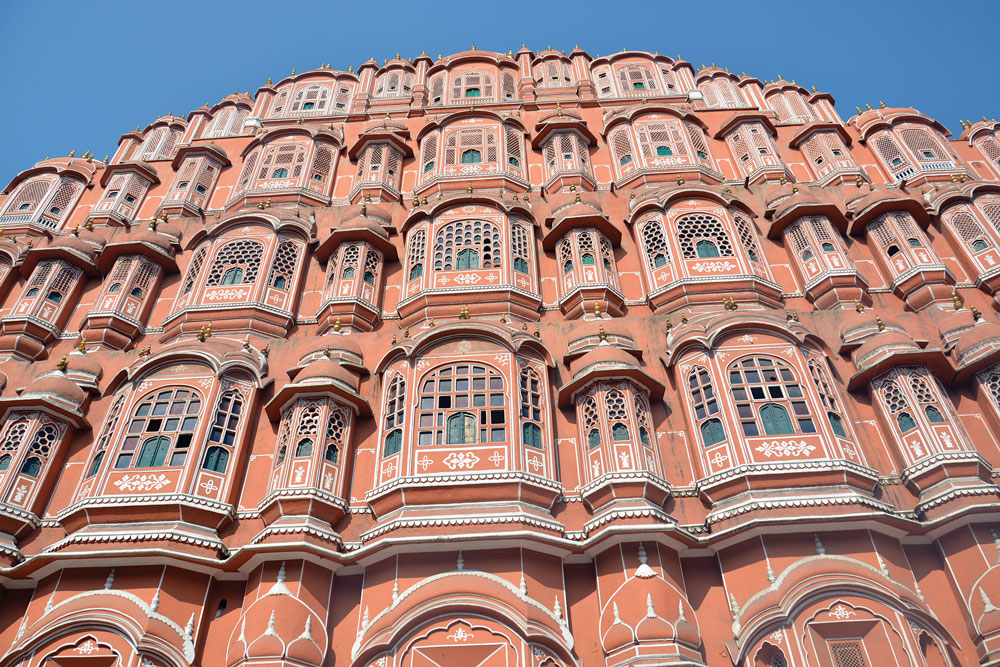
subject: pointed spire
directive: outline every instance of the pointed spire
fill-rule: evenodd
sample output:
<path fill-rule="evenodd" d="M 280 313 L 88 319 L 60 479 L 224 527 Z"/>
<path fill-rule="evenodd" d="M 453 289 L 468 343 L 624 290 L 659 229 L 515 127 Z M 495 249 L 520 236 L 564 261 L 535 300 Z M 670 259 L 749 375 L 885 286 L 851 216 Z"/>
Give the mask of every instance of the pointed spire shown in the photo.
<path fill-rule="evenodd" d="M 646 618 L 652 618 L 656 617 L 655 611 L 652 598 L 650 593 L 647 593 L 646 602 Z"/>
<path fill-rule="evenodd" d="M 369 622 L 369 609 L 367 604 L 364 609 L 362 621 L 362 629 L 364 630 L 368 628 Z"/>
<path fill-rule="evenodd" d="M 277 636 L 275 629 L 275 610 L 272 609 L 270 616 L 268 621 L 267 628 L 263 634 L 266 635 Z"/>
<path fill-rule="evenodd" d="M 392 598 L 393 604 L 397 603 L 399 596 L 399 592 L 398 579 L 395 579 L 392 591 Z"/>
<path fill-rule="evenodd" d="M 311 634 L 312 616 L 307 616 L 305 626 L 302 634 L 298 637 L 301 639 L 312 640 Z"/>
<path fill-rule="evenodd" d="M 196 614 L 192 613 L 184 630 L 184 635 L 186 639 L 192 640 L 195 621 L 195 615 Z M 273 616 L 274 612 L 272 610 L 272 616 L 271 621 L 269 624 L 269 628 L 273 628 Z"/>
<path fill-rule="evenodd" d="M 996 611 L 1000 611 L 992 602 L 988 596 L 984 588 L 980 585 L 979 590 L 980 596 L 982 601 L 985 606 L 983 614 L 988 613 Z"/>
<path fill-rule="evenodd" d="M 520 578 L 519 587 L 520 594 L 523 596 L 527 596 L 527 586 L 525 577 L 523 571 Z"/>
<path fill-rule="evenodd" d="M 111 590 L 114 582 L 115 576 L 115 570 L 116 569 L 112 568 L 105 582 L 104 587 L 105 590 Z"/>
<path fill-rule="evenodd" d="M 772 568 L 769 560 L 767 560 L 766 565 L 766 575 L 768 580 L 772 585 L 776 580 L 776 576 Z"/>
<path fill-rule="evenodd" d="M 54 589 L 50 595 L 46 603 L 44 610 L 45 614 L 49 613 L 52 609 L 54 605 L 54 601 L 56 590 Z"/>
<path fill-rule="evenodd" d="M 240 641 L 245 645 L 247 644 L 246 635 L 246 620 L 245 616 L 241 619 L 241 624 L 240 633 L 238 639 Z"/>
<path fill-rule="evenodd" d="M 875 553 L 880 570 L 883 575 L 888 578 L 890 577 L 889 571 L 885 562 L 879 553 L 876 551 Z"/>
<path fill-rule="evenodd" d="M 615 623 L 621 623 L 620 615 L 618 606 L 617 602 L 613 602 L 613 617 Z"/>
<path fill-rule="evenodd" d="M 460 571 L 464 570 L 464 556 L 462 551 L 460 550 L 458 553 L 456 565 L 456 570 Z"/>
<path fill-rule="evenodd" d="M 558 620 L 562 623 L 563 622 L 562 609 L 558 596 L 556 595 L 553 610 L 553 612 Z"/>
<path fill-rule="evenodd" d="M 635 576 L 644 579 L 656 576 L 655 572 L 647 563 L 648 557 L 643 543 L 640 543 L 638 547 L 638 557 L 640 564 L 636 571 Z"/>
<path fill-rule="evenodd" d="M 683 601 L 679 600 L 678 603 L 678 613 L 679 611 L 678 621 L 686 621 L 685 613 L 684 608 Z"/>
<path fill-rule="evenodd" d="M 266 594 L 266 596 L 275 595 L 293 595 L 285 584 L 286 576 L 286 566 L 284 560 L 280 566 L 277 576 L 276 581 Z"/>
<path fill-rule="evenodd" d="M 817 554 L 822 555 L 826 555 L 826 549 L 823 543 L 818 535 L 814 533 L 813 538 L 814 536 L 814 542 Z"/>
<path fill-rule="evenodd" d="M 153 613 L 157 611 L 160 603 L 160 593 L 159 589 L 157 589 L 150 603 L 150 609 Z"/>

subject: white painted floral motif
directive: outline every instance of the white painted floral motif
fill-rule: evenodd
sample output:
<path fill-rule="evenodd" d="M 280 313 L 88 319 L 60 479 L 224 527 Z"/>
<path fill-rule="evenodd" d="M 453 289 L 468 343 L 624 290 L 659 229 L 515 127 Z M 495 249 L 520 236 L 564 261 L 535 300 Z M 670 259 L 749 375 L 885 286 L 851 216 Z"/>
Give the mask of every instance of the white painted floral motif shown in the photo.
<path fill-rule="evenodd" d="M 79 653 L 89 655 L 99 650 L 99 648 L 95 641 L 89 639 L 74 649 Z"/>
<path fill-rule="evenodd" d="M 221 290 L 214 290 L 205 295 L 205 299 L 209 301 L 243 299 L 247 293 L 246 290 L 240 289 L 223 289 Z"/>
<path fill-rule="evenodd" d="M 620 464 L 623 469 L 631 468 L 631 458 L 627 452 L 621 451 L 618 456 Z"/>
<path fill-rule="evenodd" d="M 465 642 L 474 637 L 474 634 L 467 631 L 462 627 L 460 626 L 451 634 L 447 637 L 454 642 Z"/>
<path fill-rule="evenodd" d="M 506 458 L 504 454 L 497 449 L 489 458 L 493 465 L 497 467 L 501 467 L 505 462 Z"/>
<path fill-rule="evenodd" d="M 728 261 L 722 262 L 701 262 L 691 265 L 691 268 L 701 273 L 719 273 L 731 270 L 738 267 Z"/>
<path fill-rule="evenodd" d="M 424 471 L 433 463 L 431 459 L 425 454 L 421 459 L 417 461 L 417 465 Z"/>
<path fill-rule="evenodd" d="M 13 498 L 14 502 L 19 503 L 23 500 L 27 492 L 27 488 L 23 484 L 18 486 L 16 490 Z"/>
<path fill-rule="evenodd" d="M 214 492 L 218 490 L 219 488 L 213 479 L 209 479 L 206 481 L 201 483 L 199 486 L 204 489 L 207 494 L 214 495 Z"/>
<path fill-rule="evenodd" d="M 843 604 L 838 604 L 830 611 L 830 615 L 840 620 L 843 620 L 851 616 L 855 615 L 856 612 Z"/>
<path fill-rule="evenodd" d="M 328 491 L 331 489 L 333 480 L 333 475 L 329 472 L 324 475 L 323 484 L 324 489 Z"/>
<path fill-rule="evenodd" d="M 717 451 L 714 455 L 709 461 L 716 467 L 720 467 L 730 458 L 724 454 L 720 451 Z"/>
<path fill-rule="evenodd" d="M 469 468 L 473 468 L 480 459 L 475 454 L 467 452 L 452 452 L 442 461 L 450 470 Z"/>
<path fill-rule="evenodd" d="M 481 281 L 482 277 L 477 274 L 468 274 L 464 273 L 454 278 L 454 282 L 461 284 L 475 284 Z"/>
<path fill-rule="evenodd" d="M 533 455 L 528 461 L 529 466 L 531 467 L 534 472 L 538 472 L 542 467 L 543 463 L 541 459 L 537 455 Z"/>
<path fill-rule="evenodd" d="M 804 441 L 793 441 L 775 441 L 762 443 L 755 449 L 766 457 L 779 456 L 799 456 L 811 454 L 816 448 Z"/>
<path fill-rule="evenodd" d="M 128 474 L 124 475 L 113 484 L 123 491 L 144 491 L 159 490 L 171 483 L 170 479 L 163 473 L 158 474 L 152 473 L 150 474 Z"/>

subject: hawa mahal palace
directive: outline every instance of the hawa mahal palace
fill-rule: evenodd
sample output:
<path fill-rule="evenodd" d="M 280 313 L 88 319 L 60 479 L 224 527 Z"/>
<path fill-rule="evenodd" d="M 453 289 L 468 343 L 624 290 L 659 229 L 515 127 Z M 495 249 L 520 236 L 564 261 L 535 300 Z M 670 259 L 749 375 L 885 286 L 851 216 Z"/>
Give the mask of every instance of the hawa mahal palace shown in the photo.
<path fill-rule="evenodd" d="M 842 119 L 828 93 L 651 53 L 472 50 L 452 55 L 366 62 L 345 72 L 323 65 L 127 131 L 112 154 L 46 158 L 11 177 L 0 202 L 0 667 L 550 667 L 1000 665 L 1000 122 L 963 122 L 959 137 L 914 108 L 879 104 Z"/>

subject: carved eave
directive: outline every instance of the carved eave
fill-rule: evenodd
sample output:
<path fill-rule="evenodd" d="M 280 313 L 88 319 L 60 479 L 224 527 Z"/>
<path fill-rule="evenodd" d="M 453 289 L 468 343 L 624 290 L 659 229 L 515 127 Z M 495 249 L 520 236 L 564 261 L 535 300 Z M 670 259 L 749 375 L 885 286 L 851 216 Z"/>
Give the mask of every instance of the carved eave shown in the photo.
<path fill-rule="evenodd" d="M 273 84 L 269 87 L 276 91 L 286 85 L 301 82 L 306 79 L 314 78 L 318 80 L 322 78 L 335 81 L 344 78 L 351 80 L 356 83 L 360 83 L 360 78 L 355 74 L 347 72 L 322 68 L 316 68 L 288 76 Z"/>
<path fill-rule="evenodd" d="M 506 65 L 512 67 L 517 67 L 516 61 L 502 53 L 482 50 L 469 50 L 457 53 L 434 62 L 433 66 L 428 69 L 428 79 L 431 75 L 443 70 L 447 70 L 457 65 L 473 62 L 481 62 L 499 66 Z"/>
<path fill-rule="evenodd" d="M 806 96 L 810 94 L 808 90 L 794 82 L 781 79 L 767 84 L 763 89 L 763 93 L 765 96 L 771 93 L 776 92 L 794 91 Z"/>
<path fill-rule="evenodd" d="M 904 211 L 910 213 L 921 226 L 925 228 L 930 224 L 930 218 L 924 206 L 917 200 L 906 195 L 884 190 L 876 190 L 865 196 L 848 203 L 847 211 L 850 220 L 846 233 L 852 235 L 858 235 L 863 234 L 867 224 L 883 214 L 898 211 Z"/>
<path fill-rule="evenodd" d="M 509 215 L 518 213 L 526 217 L 535 226 L 539 225 L 530 204 L 512 200 L 505 200 L 498 197 L 480 192 L 466 193 L 459 192 L 442 198 L 436 198 L 432 203 L 412 208 L 410 212 L 400 229 L 400 233 L 404 234 L 416 223 L 426 218 L 432 218 L 455 206 L 473 204 L 482 204 L 492 207 Z"/>
<path fill-rule="evenodd" d="M 937 377 L 948 380 L 954 376 L 954 370 L 941 348 L 927 348 L 925 349 L 887 349 L 884 354 L 874 356 L 865 362 L 865 366 L 849 378 L 847 385 L 848 392 L 862 390 L 873 379 L 899 366 L 914 365 L 928 366 Z"/>
<path fill-rule="evenodd" d="M 40 410 L 68 423 L 78 430 L 83 431 L 88 430 L 92 427 L 81 408 L 81 404 L 63 398 L 53 393 L 34 391 L 29 384 L 19 396 L 0 398 L 0 414 L 6 415 L 12 410 Z"/>
<path fill-rule="evenodd" d="M 707 80 L 723 77 L 728 78 L 735 83 L 739 83 L 740 77 L 733 73 L 726 70 L 726 69 L 714 66 L 704 67 L 698 70 L 694 80 L 696 84 L 701 83 Z"/>
<path fill-rule="evenodd" d="M 264 409 L 270 420 L 275 422 L 279 420 L 282 412 L 291 402 L 300 397 L 307 396 L 331 396 L 353 408 L 356 413 L 362 416 L 371 416 L 372 412 L 368 401 L 351 388 L 344 381 L 331 376 L 326 377 L 312 377 L 305 381 L 288 383 L 275 392 L 274 397 L 265 404 Z"/>
<path fill-rule="evenodd" d="M 725 120 L 713 136 L 716 140 L 721 140 L 741 123 L 748 122 L 757 122 L 764 126 L 771 134 L 775 139 L 777 136 L 777 131 L 771 119 L 766 115 L 758 111 L 742 111 L 734 114 Z"/>
<path fill-rule="evenodd" d="M 814 121 L 804 125 L 789 141 L 789 146 L 796 149 L 813 134 L 817 132 L 835 132 L 848 147 L 851 145 L 852 139 L 841 124 L 828 121 Z"/>
<path fill-rule="evenodd" d="M 647 389 L 652 400 L 659 400 L 664 394 L 664 385 L 640 368 L 636 359 L 627 351 L 608 344 L 603 344 L 595 347 L 574 361 L 572 365 L 578 367 L 571 380 L 558 389 L 558 398 L 560 406 L 564 408 L 571 407 L 578 392 L 597 381 L 624 379 L 630 380 Z"/>
<path fill-rule="evenodd" d="M 184 250 L 189 250 L 195 247 L 205 239 L 216 236 L 235 226 L 250 224 L 262 224 L 271 228 L 275 233 L 292 232 L 306 240 L 311 240 L 313 236 L 314 223 L 295 216 L 288 208 L 275 209 L 275 213 L 239 211 L 226 214 L 208 227 L 199 229 L 183 246 Z"/>
<path fill-rule="evenodd" d="M 402 340 L 385 353 L 376 366 L 371 370 L 372 374 L 381 374 L 391 362 L 401 355 L 411 359 L 422 350 L 437 343 L 443 339 L 463 337 L 490 341 L 507 348 L 516 353 L 522 350 L 531 350 L 544 361 L 551 369 L 555 364 L 553 355 L 541 341 L 522 330 L 513 330 L 509 327 L 492 321 L 458 320 L 422 331 L 411 338 Z"/>
<path fill-rule="evenodd" d="M 281 125 L 270 128 L 259 134 L 244 147 L 240 157 L 244 158 L 253 150 L 283 136 L 299 135 L 308 137 L 314 142 L 321 140 L 326 140 L 336 145 L 338 149 L 342 149 L 344 145 L 343 131 L 333 126 L 325 127 L 319 127 L 306 124 L 293 124 L 291 125 Z"/>
<path fill-rule="evenodd" d="M 388 143 L 408 158 L 414 155 L 413 150 L 407 142 L 410 138 L 408 129 L 404 126 L 400 127 L 392 126 L 383 123 L 365 130 L 351 146 L 348 151 L 348 157 L 352 160 L 356 160 L 363 148 L 370 143 Z"/>
<path fill-rule="evenodd" d="M 671 106 L 655 104 L 646 104 L 639 106 L 632 106 L 612 112 L 605 120 L 601 134 L 606 137 L 609 131 L 616 125 L 622 122 L 629 122 L 637 117 L 652 114 L 665 114 L 692 123 L 702 129 L 707 131 L 708 127 L 694 112 L 683 111 Z"/>
<path fill-rule="evenodd" d="M 323 337 L 326 346 L 315 350 L 302 356 L 297 364 L 286 371 L 290 379 L 294 381 L 300 373 L 312 363 L 328 355 L 342 366 L 358 376 L 364 376 L 369 375 L 369 371 L 363 360 L 363 351 L 356 341 L 354 336 L 342 334 L 338 335 L 331 334 Z"/>
<path fill-rule="evenodd" d="M 80 269 L 89 277 L 93 278 L 101 276 L 102 274 L 96 261 L 96 257 L 100 251 L 100 247 L 95 248 L 90 252 L 70 246 L 50 244 L 46 246 L 32 248 L 25 253 L 20 269 L 22 276 L 28 278 L 35 267 L 40 261 L 52 259 L 65 261 Z"/>
<path fill-rule="evenodd" d="M 205 106 L 213 117 L 219 111 L 225 107 L 230 106 L 245 107 L 246 111 L 251 111 L 255 103 L 255 98 L 245 93 L 234 92 L 234 93 L 226 96 L 210 107 Z"/>
<path fill-rule="evenodd" d="M 597 143 L 597 138 L 590 130 L 587 124 L 582 118 L 571 112 L 563 111 L 561 115 L 557 112 L 549 115 L 535 124 L 535 133 L 530 142 L 531 148 L 538 150 L 553 132 L 562 131 L 575 131 L 586 139 L 591 146 Z"/>
<path fill-rule="evenodd" d="M 661 54 L 656 54 L 644 51 L 624 50 L 618 52 L 596 58 L 591 65 L 596 66 L 602 64 L 611 64 L 620 60 L 635 57 L 639 57 L 649 61 L 673 65 L 675 61 L 671 58 Z"/>
<path fill-rule="evenodd" d="M 767 231 L 768 238 L 775 239 L 780 238 L 785 229 L 804 216 L 820 215 L 826 217 L 838 229 L 843 232 L 847 229 L 848 223 L 839 206 L 833 202 L 816 199 L 811 193 L 797 193 L 776 200 L 769 204 L 765 212 L 765 218 L 770 218 L 771 224 Z"/>
<path fill-rule="evenodd" d="M 395 261 L 398 256 L 396 248 L 389 239 L 387 234 L 378 221 L 367 217 L 358 216 L 341 225 L 334 227 L 326 238 L 315 248 L 315 255 L 320 262 L 325 262 L 338 245 L 348 241 L 365 241 L 382 252 L 386 261 Z"/>
<path fill-rule="evenodd" d="M 524 134 L 528 136 L 528 131 L 520 119 L 506 112 L 499 112 L 478 108 L 473 109 L 464 109 L 452 112 L 442 116 L 430 119 L 420 128 L 415 138 L 419 143 L 430 131 L 442 129 L 458 120 L 476 117 L 488 118 L 504 124 L 511 124 Z"/>
<path fill-rule="evenodd" d="M 991 135 L 1000 130 L 1000 122 L 994 120 L 988 121 L 978 121 L 967 127 L 963 131 L 959 136 L 959 139 L 966 141 L 969 146 L 973 146 L 976 139 L 983 134 Z"/>
<path fill-rule="evenodd" d="M 252 380 L 257 389 L 262 389 L 272 382 L 273 378 L 267 377 L 269 371 L 267 357 L 252 345 L 219 336 L 213 336 L 203 342 L 188 340 L 178 340 L 163 346 L 150 356 L 133 361 L 130 365 L 119 370 L 110 380 L 105 390 L 105 395 L 111 395 L 122 385 L 157 369 L 176 363 L 185 363 L 200 362 L 206 366 L 218 377 L 235 370 L 241 371 Z"/>
<path fill-rule="evenodd" d="M 207 144 L 187 144 L 180 147 L 171 163 L 172 170 L 178 170 L 183 160 L 189 157 L 206 156 L 218 163 L 223 167 L 228 167 L 232 164 L 224 150 L 213 143 Z"/>
<path fill-rule="evenodd" d="M 100 182 L 101 187 L 106 187 L 111 177 L 118 173 L 124 173 L 133 172 L 137 173 L 150 181 L 151 185 L 158 185 L 160 182 L 156 170 L 146 162 L 138 161 L 128 161 L 110 165 L 104 169 L 101 175 Z"/>
<path fill-rule="evenodd" d="M 102 275 L 106 275 L 111 269 L 115 261 L 121 256 L 138 254 L 157 264 L 167 273 L 178 273 L 179 269 L 176 260 L 171 252 L 161 243 L 155 243 L 147 237 L 156 232 L 149 232 L 145 235 L 137 235 L 133 238 L 126 238 L 120 241 L 108 244 L 98 258 L 97 267 Z M 168 241 L 167 237 L 163 237 Z"/>
<path fill-rule="evenodd" d="M 6 257 L 10 262 L 12 267 L 18 268 L 23 260 L 25 255 L 30 248 L 26 245 L 20 242 L 14 237 L 6 237 L 0 234 L 0 255 Z"/>
<path fill-rule="evenodd" d="M 912 108 L 886 108 L 880 109 L 868 110 L 859 115 L 854 116 L 848 123 L 856 127 L 860 135 L 860 142 L 865 143 L 870 135 L 878 130 L 889 129 L 894 125 L 901 122 L 914 122 L 931 127 L 947 138 L 952 133 L 939 122 Z"/>
<path fill-rule="evenodd" d="M 1000 325 L 993 323 L 988 323 L 984 320 L 978 320 L 975 324 L 968 328 L 960 334 L 952 352 L 957 364 L 956 374 L 952 381 L 952 385 L 961 383 L 976 373 L 1000 361 Z"/>
<path fill-rule="evenodd" d="M 650 210 L 663 210 L 679 200 L 692 199 L 706 199 L 717 203 L 725 207 L 735 207 L 752 219 L 757 217 L 753 210 L 740 200 L 731 194 L 712 187 L 697 183 L 686 183 L 681 185 L 669 184 L 630 200 L 629 205 L 629 216 L 626 221 L 630 224 L 634 224 L 639 216 Z"/>
<path fill-rule="evenodd" d="M 552 216 L 546 219 L 546 224 L 551 227 L 542 240 L 544 250 L 552 250 L 561 238 L 573 229 L 582 228 L 594 228 L 601 232 L 615 247 L 620 246 L 622 233 L 608 218 L 601 210 L 588 203 L 581 202 L 574 202 L 553 212 Z"/>
<path fill-rule="evenodd" d="M 702 316 L 692 315 L 689 322 L 675 325 L 670 329 L 667 339 L 669 347 L 668 357 L 662 359 L 664 366 L 669 369 L 680 356 L 689 348 L 696 347 L 709 351 L 718 348 L 718 343 L 724 336 L 762 331 L 774 334 L 796 344 L 804 343 L 807 339 L 817 343 L 822 348 L 826 347 L 818 336 L 814 335 L 802 324 L 779 316 L 775 311 L 761 310 L 748 310 L 746 311 L 725 311 L 706 314 Z"/>
<path fill-rule="evenodd" d="M 171 129 L 183 131 L 187 129 L 188 125 L 187 121 L 182 117 L 170 115 L 166 115 L 160 117 L 145 127 L 142 131 L 143 136 L 147 135 L 152 130 L 158 127 L 166 127 Z"/>
<path fill-rule="evenodd" d="M 0 194 L 10 194 L 22 182 L 34 176 L 50 173 L 60 176 L 72 176 L 77 178 L 85 185 L 89 184 L 97 171 L 105 169 L 104 163 L 96 161 L 89 161 L 78 158 L 55 158 L 38 162 L 34 166 L 19 173 L 12 179 Z"/>
<path fill-rule="evenodd" d="M 1000 195 L 1000 183 L 977 182 L 969 180 L 965 183 L 944 183 L 930 189 L 924 194 L 924 198 L 927 202 L 927 207 L 932 215 L 940 216 L 946 208 L 954 204 L 965 203 L 973 203 L 977 197 L 985 195 Z"/>

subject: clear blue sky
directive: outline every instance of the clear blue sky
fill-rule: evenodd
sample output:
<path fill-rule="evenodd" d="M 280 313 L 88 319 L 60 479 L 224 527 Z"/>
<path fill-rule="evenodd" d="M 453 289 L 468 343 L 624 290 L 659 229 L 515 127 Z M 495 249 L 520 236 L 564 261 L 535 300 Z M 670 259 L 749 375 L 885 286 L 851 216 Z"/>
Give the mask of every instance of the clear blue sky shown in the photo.
<path fill-rule="evenodd" d="M 329 61 L 338 70 L 377 57 L 449 54 L 472 46 L 498 51 L 517 50 L 523 42 L 536 51 L 548 46 L 569 51 L 576 43 L 593 55 L 627 48 L 681 55 L 696 66 L 712 62 L 768 80 L 780 75 L 833 94 L 845 119 L 866 102 L 916 107 L 959 133 L 959 119 L 1000 116 L 1000 52 L 995 37 L 1000 15 L 1000 0 L 966 0 L 962 2 L 884 1 L 775 3 L 728 0 L 718 2 L 621 0 L 597 3 L 532 1 L 352 2 L 295 0 L 223 2 L 213 0 L 168 4 L 140 0 L 56 1 L 7 2 L 0 28 L 3 98 L 0 109 L 0 188 L 18 172 L 45 157 L 92 150 L 98 158 L 114 153 L 119 135 L 170 111 L 180 115 L 238 89 L 254 91 L 271 75 L 276 81 L 295 68 L 301 71 Z"/>

